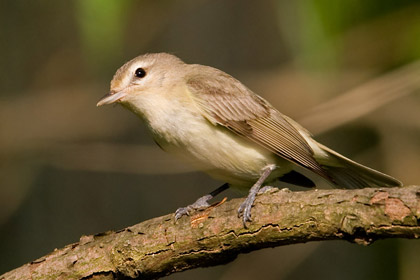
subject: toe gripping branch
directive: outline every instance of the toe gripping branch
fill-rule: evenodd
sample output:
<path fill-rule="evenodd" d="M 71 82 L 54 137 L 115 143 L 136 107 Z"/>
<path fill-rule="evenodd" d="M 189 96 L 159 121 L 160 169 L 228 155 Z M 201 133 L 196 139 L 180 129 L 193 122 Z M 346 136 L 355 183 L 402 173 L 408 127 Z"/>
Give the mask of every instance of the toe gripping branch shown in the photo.
<path fill-rule="evenodd" d="M 238 216 L 241 217 L 242 216 L 244 226 L 246 229 L 246 223 L 251 221 L 251 209 L 255 200 L 257 194 L 261 188 L 264 182 L 269 176 L 276 167 L 275 165 L 269 165 L 263 169 L 262 174 L 255 184 L 252 186 L 246 199 L 240 206 L 238 210 Z M 220 193 L 229 188 L 229 185 L 226 183 L 220 187 L 215 190 L 209 194 L 203 196 L 198 199 L 192 204 L 185 207 L 178 208 L 175 213 L 175 221 L 179 219 L 185 215 L 190 215 L 193 211 L 197 210 L 204 209 L 211 205 L 207 202 Z"/>
<path fill-rule="evenodd" d="M 185 215 L 190 215 L 190 213 L 196 210 L 204 209 L 210 206 L 211 205 L 207 202 L 210 200 L 220 193 L 229 188 L 229 185 L 226 183 L 221 186 L 209 194 L 203 196 L 198 199 L 192 204 L 185 207 L 178 208 L 175 213 L 175 221 L 176 221 Z"/>
<path fill-rule="evenodd" d="M 242 216 L 243 222 L 245 228 L 247 227 L 246 224 L 247 222 L 251 222 L 251 209 L 255 200 L 257 194 L 264 182 L 269 176 L 276 167 L 275 165 L 270 165 L 266 167 L 265 167 L 261 176 L 257 181 L 251 188 L 247 197 L 243 203 L 240 206 L 238 210 L 238 217 Z"/>

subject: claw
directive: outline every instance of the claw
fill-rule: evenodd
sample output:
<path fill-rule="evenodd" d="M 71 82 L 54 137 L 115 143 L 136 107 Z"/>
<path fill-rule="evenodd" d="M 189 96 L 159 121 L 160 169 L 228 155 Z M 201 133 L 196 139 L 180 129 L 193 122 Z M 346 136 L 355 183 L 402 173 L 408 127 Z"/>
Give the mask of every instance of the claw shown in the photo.
<path fill-rule="evenodd" d="M 190 215 L 189 211 L 188 206 L 186 207 L 182 207 L 178 208 L 175 212 L 175 221 L 176 221 L 181 218 L 181 217 L 185 215 L 189 216 Z"/>
<path fill-rule="evenodd" d="M 210 205 L 208 202 L 208 200 L 212 199 L 212 196 L 210 195 L 205 195 L 192 204 L 185 207 L 178 208 L 175 212 L 175 221 L 176 221 L 185 215 L 189 216 L 191 213 L 192 212 L 196 210 L 204 209 L 210 206 Z"/>
<path fill-rule="evenodd" d="M 238 209 L 238 217 L 240 217 L 242 216 L 243 223 L 245 228 L 246 228 L 246 223 L 252 221 L 251 218 L 251 209 L 255 200 L 255 195 L 249 195 L 245 200 L 240 206 Z"/>
<path fill-rule="evenodd" d="M 261 188 L 262 185 L 271 173 L 276 167 L 275 165 L 269 165 L 264 169 L 262 174 L 261 176 L 257 181 L 251 188 L 247 197 L 243 203 L 242 203 L 238 209 L 238 216 L 240 217 L 242 216 L 243 223 L 245 228 L 247 228 L 246 224 L 247 222 L 251 222 L 251 209 L 255 200 L 256 196 Z"/>
<path fill-rule="evenodd" d="M 271 186 L 265 186 L 261 188 L 260 189 L 258 192 L 258 194 L 262 194 L 268 191 L 270 191 L 276 189 L 278 190 L 278 188 Z"/>
<path fill-rule="evenodd" d="M 199 198 L 197 201 L 192 204 L 185 207 L 178 208 L 175 212 L 175 221 L 176 221 L 185 215 L 190 215 L 192 211 L 206 208 L 210 206 L 211 205 L 207 202 L 210 200 L 215 196 L 220 193 L 229 188 L 229 185 L 230 184 L 226 183 L 221 186 L 215 190 L 211 192 L 211 193 Z"/>

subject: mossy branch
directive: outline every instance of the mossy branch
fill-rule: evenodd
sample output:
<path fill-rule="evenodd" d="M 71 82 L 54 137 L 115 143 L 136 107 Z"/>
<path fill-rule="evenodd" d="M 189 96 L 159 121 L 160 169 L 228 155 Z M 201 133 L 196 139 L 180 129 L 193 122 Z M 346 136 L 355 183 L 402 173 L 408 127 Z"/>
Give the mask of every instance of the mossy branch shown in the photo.
<path fill-rule="evenodd" d="M 173 214 L 149 220 L 119 231 L 81 237 L 79 242 L 55 251 L 41 258 L 0 276 L 0 280 L 19 279 L 120 279 L 127 278 L 150 279 L 193 268 L 217 265 L 232 261 L 238 254 L 269 247 L 313 241 L 342 239 L 366 245 L 383 238 L 420 238 L 420 186 L 407 186 L 409 187 L 394 188 L 347 190 L 316 190 L 300 192 L 292 192 L 284 190 L 271 190 L 258 196 L 252 211 L 253 222 L 245 228 L 236 213 L 242 199 L 236 199 L 215 205 L 190 217 L 184 217 L 175 223 Z"/>

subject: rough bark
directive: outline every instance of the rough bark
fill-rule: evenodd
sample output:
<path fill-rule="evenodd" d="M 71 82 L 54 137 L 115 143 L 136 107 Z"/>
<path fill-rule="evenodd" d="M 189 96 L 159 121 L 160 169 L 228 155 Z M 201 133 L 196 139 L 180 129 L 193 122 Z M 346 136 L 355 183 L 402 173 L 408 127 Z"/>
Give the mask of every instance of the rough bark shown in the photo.
<path fill-rule="evenodd" d="M 242 199 L 234 199 L 224 203 L 220 203 L 189 217 L 184 217 L 175 223 L 173 214 L 151 219 L 116 232 L 112 231 L 94 235 L 81 237 L 79 242 L 67 246 L 1 276 L 0 279 L 122 279 L 127 278 L 150 279 L 193 268 L 211 266 L 233 261 L 239 253 L 245 253 L 262 248 L 320 240 L 331 240 L 340 239 L 365 245 L 384 238 L 420 238 L 420 185 L 397 188 L 346 190 L 317 190 L 301 192 L 291 192 L 287 190 L 270 190 L 258 196 L 252 211 L 253 221 L 245 228 L 236 213 Z"/>

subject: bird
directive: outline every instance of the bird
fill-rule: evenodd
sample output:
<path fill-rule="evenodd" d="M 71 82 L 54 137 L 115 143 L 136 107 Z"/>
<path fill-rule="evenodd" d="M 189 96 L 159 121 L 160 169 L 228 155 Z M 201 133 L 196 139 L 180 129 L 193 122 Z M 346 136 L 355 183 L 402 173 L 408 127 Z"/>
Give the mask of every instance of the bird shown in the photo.
<path fill-rule="evenodd" d="M 111 104 L 120 104 L 142 119 L 160 148 L 181 158 L 192 164 L 198 169 L 225 183 L 214 191 L 199 198 L 193 203 L 185 207 L 178 208 L 175 213 L 175 220 L 209 206 L 209 200 L 226 189 L 231 188 L 249 192 L 247 196 L 238 209 L 238 214 L 246 228 L 247 222 L 252 222 L 251 210 L 257 195 L 261 188 L 268 186 L 278 180 L 306 187 L 316 187 L 308 174 L 322 178 L 334 187 L 350 189 L 372 187 L 386 187 L 403 186 L 399 180 L 349 159 L 313 139 L 309 131 L 287 116 L 280 112 L 266 100 L 252 91 L 232 76 L 216 68 L 197 64 L 187 64 L 175 55 L 164 53 L 148 53 L 137 57 L 127 62 L 117 70 L 110 84 L 110 91 L 96 105 L 100 106 Z"/>

